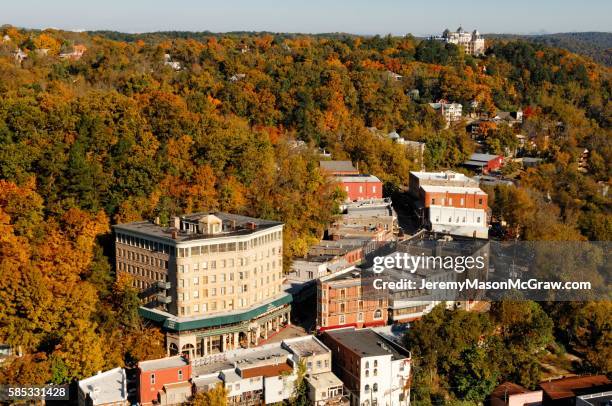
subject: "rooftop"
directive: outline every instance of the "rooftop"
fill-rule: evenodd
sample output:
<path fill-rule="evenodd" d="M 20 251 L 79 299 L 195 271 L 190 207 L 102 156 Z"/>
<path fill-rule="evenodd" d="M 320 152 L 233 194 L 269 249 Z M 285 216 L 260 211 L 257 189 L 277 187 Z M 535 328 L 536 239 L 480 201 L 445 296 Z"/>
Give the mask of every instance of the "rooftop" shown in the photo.
<path fill-rule="evenodd" d="M 193 384 L 199 389 L 204 388 L 211 385 L 215 385 L 223 382 L 219 377 L 218 373 L 215 372 L 210 374 L 206 375 L 195 376 L 192 380 Z"/>
<path fill-rule="evenodd" d="M 226 371 L 232 369 L 246 370 L 263 366 L 272 365 L 277 365 L 285 363 L 290 355 L 289 351 L 281 347 L 280 343 L 272 343 L 261 346 L 247 349 L 238 349 L 195 359 L 192 362 L 194 376 L 211 374 L 215 372 Z M 240 374 L 244 379 L 244 374 Z"/>
<path fill-rule="evenodd" d="M 517 384 L 510 382 L 505 382 L 496 387 L 491 394 L 491 398 L 505 399 L 505 397 L 520 394 L 531 392 L 531 391 Z"/>
<path fill-rule="evenodd" d="M 553 400 L 566 398 L 589 393 L 599 392 L 603 390 L 608 390 L 612 389 L 612 382 L 604 375 L 599 375 L 595 376 L 577 376 L 542 382 L 539 385 L 549 398 Z"/>
<path fill-rule="evenodd" d="M 239 376 L 235 369 L 229 369 L 223 371 L 224 382 L 229 383 L 235 382 L 239 381 L 243 379 L 241 376 Z"/>
<path fill-rule="evenodd" d="M 279 376 L 283 374 L 292 372 L 293 368 L 285 360 L 285 362 L 267 365 L 263 365 L 255 367 L 245 368 L 241 368 L 241 374 L 243 378 L 251 378 L 261 376 L 266 377 L 270 377 Z"/>
<path fill-rule="evenodd" d="M 283 345 L 300 358 L 328 353 L 331 351 L 315 337 L 311 335 L 307 336 L 284 340 Z"/>
<path fill-rule="evenodd" d="M 415 177 L 421 180 L 430 180 L 453 181 L 462 182 L 471 179 L 464 174 L 456 172 L 451 171 L 443 172 L 425 172 L 413 171 L 409 173 Z"/>
<path fill-rule="evenodd" d="M 322 389 L 326 389 L 331 387 L 342 386 L 343 382 L 335 375 L 331 372 L 324 372 L 317 374 L 308 376 L 306 379 L 316 390 Z"/>
<path fill-rule="evenodd" d="M 189 363 L 186 359 L 179 355 L 170 357 L 147 361 L 143 361 L 139 362 L 138 367 L 143 371 L 150 371 L 181 367 L 184 366 L 189 365 Z"/>
<path fill-rule="evenodd" d="M 324 160 L 319 163 L 321 168 L 330 172 L 351 172 L 358 173 L 358 171 L 353 165 L 351 161 L 340 161 L 328 160 Z"/>
<path fill-rule="evenodd" d="M 373 175 L 360 174 L 356 175 L 348 175 L 340 176 L 336 179 L 341 182 L 346 183 L 364 182 L 381 183 L 380 179 Z"/>
<path fill-rule="evenodd" d="M 166 227 L 147 221 L 142 221 L 116 225 L 112 227 L 117 231 L 124 231 L 167 240 L 170 242 L 183 242 L 246 235 L 254 233 L 272 227 L 282 225 L 282 222 L 261 219 L 222 212 L 215 212 L 213 213 L 195 213 L 187 215 L 181 217 L 181 222 L 185 222 L 194 223 L 212 214 L 221 220 L 223 228 L 220 232 L 212 234 L 206 234 L 195 232 L 190 232 L 172 227 Z M 172 238 L 174 233 L 176 233 L 176 238 Z"/>
<path fill-rule="evenodd" d="M 472 161 L 476 161 L 487 162 L 497 158 L 501 156 L 499 155 L 480 153 L 474 153 L 470 156 L 469 160 Z"/>
<path fill-rule="evenodd" d="M 125 401 L 127 400 L 126 383 L 126 378 L 125 371 L 121 368 L 115 368 L 82 380 L 78 382 L 79 387 L 84 394 L 89 395 L 92 400 L 93 405 L 106 404 Z"/>
<path fill-rule="evenodd" d="M 372 329 L 358 329 L 352 328 L 346 328 L 326 331 L 325 333 L 351 350 L 362 358 L 378 356 L 391 355 L 393 360 L 400 360 L 410 357 L 408 351 L 400 347 L 374 332 Z"/>

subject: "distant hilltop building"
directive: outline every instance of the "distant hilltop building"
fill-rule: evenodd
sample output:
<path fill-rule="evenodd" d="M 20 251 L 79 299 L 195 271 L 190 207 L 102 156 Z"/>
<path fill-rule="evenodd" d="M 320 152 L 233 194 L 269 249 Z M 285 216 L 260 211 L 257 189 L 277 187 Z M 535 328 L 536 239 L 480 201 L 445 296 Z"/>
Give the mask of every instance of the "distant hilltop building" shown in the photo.
<path fill-rule="evenodd" d="M 464 48 L 465 52 L 471 55 L 478 56 L 483 55 L 485 48 L 485 41 L 483 36 L 476 29 L 471 33 L 466 31 L 460 26 L 454 33 L 447 29 L 442 34 L 442 36 L 433 38 L 435 39 L 461 46 Z"/>

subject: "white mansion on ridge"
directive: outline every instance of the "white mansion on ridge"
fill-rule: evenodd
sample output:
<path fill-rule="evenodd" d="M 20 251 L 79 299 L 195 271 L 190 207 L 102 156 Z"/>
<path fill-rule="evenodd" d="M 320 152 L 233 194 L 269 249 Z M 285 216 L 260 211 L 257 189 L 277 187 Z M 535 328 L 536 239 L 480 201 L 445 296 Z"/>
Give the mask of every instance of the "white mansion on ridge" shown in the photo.
<path fill-rule="evenodd" d="M 476 56 L 483 55 L 485 48 L 485 41 L 483 36 L 476 29 L 472 33 L 464 31 L 462 27 L 459 27 L 456 32 L 452 32 L 447 29 L 444 31 L 441 37 L 435 37 L 435 39 L 458 45 L 463 47 L 466 53 Z"/>

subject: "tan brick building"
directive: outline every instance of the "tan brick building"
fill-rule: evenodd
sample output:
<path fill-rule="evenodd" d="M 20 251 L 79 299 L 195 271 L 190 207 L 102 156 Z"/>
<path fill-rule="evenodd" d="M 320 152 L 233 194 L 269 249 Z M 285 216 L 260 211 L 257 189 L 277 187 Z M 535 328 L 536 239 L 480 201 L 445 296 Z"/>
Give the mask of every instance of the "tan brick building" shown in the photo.
<path fill-rule="evenodd" d="M 168 354 L 182 353 L 194 357 L 255 344 L 289 322 L 291 296 L 282 291 L 282 223 L 223 213 L 197 213 L 171 219 L 170 227 L 144 221 L 114 226 L 116 250 L 116 273 L 127 273 L 132 276 L 135 285 L 140 291 L 144 304 L 140 314 L 161 324 L 166 332 Z"/>

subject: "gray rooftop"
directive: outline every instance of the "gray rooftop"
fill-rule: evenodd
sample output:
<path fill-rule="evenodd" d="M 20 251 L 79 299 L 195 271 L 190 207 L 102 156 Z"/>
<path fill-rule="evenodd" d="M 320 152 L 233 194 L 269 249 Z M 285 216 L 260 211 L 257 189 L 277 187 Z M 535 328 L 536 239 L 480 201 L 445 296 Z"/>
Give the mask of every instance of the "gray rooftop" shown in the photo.
<path fill-rule="evenodd" d="M 320 167 L 325 170 L 332 172 L 357 172 L 357 169 L 353 165 L 351 161 L 343 161 L 325 160 L 320 162 Z"/>
<path fill-rule="evenodd" d="M 377 183 L 381 182 L 380 179 L 373 175 L 361 174 L 357 175 L 347 175 L 339 176 L 337 179 L 342 182 L 346 183 L 361 182 L 373 182 Z"/>
<path fill-rule="evenodd" d="M 315 355 L 325 354 L 331 351 L 315 337 L 311 335 L 307 336 L 284 340 L 283 345 L 300 358 Z"/>
<path fill-rule="evenodd" d="M 370 329 L 342 328 L 344 329 L 330 330 L 324 332 L 356 353 L 362 358 L 377 356 L 391 355 L 393 360 L 397 360 L 409 358 L 408 351 L 396 345 Z"/>
<path fill-rule="evenodd" d="M 92 400 L 93 405 L 97 405 L 108 404 L 116 402 L 123 402 L 127 400 L 126 385 L 126 378 L 125 371 L 121 368 L 114 368 L 114 369 L 100 373 L 91 377 L 81 380 L 78 384 L 80 389 L 85 395 L 89 395 Z"/>
<path fill-rule="evenodd" d="M 197 222 L 199 219 L 211 214 L 219 218 L 223 223 L 223 231 L 215 234 L 203 234 L 177 230 L 173 227 L 164 227 L 149 221 L 142 221 L 123 224 L 117 224 L 112 227 L 117 231 L 126 231 L 145 235 L 151 237 L 156 237 L 174 242 L 181 242 L 219 238 L 252 234 L 252 233 L 283 224 L 282 222 L 262 219 L 221 212 L 212 212 L 210 213 L 202 212 L 182 216 L 180 220 L 185 220 L 189 222 Z M 174 231 L 176 234 L 176 239 L 171 238 Z M 247 227 L 251 223 L 256 226 L 253 228 Z"/>
<path fill-rule="evenodd" d="M 174 368 L 189 365 L 188 361 L 180 355 L 176 356 L 147 361 L 143 361 L 139 362 L 138 367 L 143 371 L 161 370 L 163 369 Z"/>
<path fill-rule="evenodd" d="M 495 159 L 499 157 L 499 155 L 480 153 L 474 153 L 470 156 L 469 160 L 472 161 L 476 161 L 487 162 L 491 160 Z"/>

